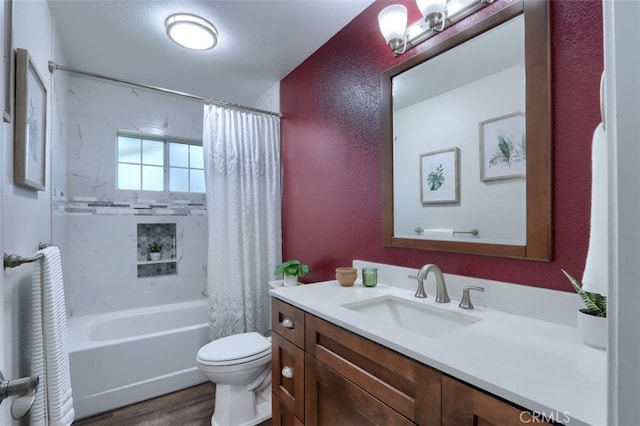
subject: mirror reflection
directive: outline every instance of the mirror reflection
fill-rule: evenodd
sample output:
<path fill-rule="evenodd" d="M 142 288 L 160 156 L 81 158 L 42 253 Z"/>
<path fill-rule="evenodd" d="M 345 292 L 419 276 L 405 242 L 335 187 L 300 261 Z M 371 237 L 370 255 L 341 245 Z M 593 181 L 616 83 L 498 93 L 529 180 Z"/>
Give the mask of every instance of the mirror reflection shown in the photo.
<path fill-rule="evenodd" d="M 526 96 L 524 15 L 520 15 L 392 78 L 393 101 L 393 223 L 394 237 L 400 238 L 461 241 L 524 246 L 527 242 L 526 132 L 525 128 Z"/>
<path fill-rule="evenodd" d="M 552 257 L 553 244 L 552 231 L 551 140 L 552 106 L 549 1 L 516 1 L 497 12 L 478 20 L 429 45 L 420 53 L 384 72 L 381 79 L 382 175 L 382 236 L 384 246 L 550 261 Z"/>

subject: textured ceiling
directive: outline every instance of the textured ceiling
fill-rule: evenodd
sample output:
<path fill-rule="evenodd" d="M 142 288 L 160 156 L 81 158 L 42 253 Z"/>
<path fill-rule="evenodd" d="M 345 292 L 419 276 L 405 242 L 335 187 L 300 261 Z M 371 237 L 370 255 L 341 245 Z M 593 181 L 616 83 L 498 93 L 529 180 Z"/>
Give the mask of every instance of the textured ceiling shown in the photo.
<path fill-rule="evenodd" d="M 53 58 L 58 64 L 118 78 L 242 104 L 250 104 L 314 52 L 370 4 L 372 0 L 107 0 L 49 0 L 49 6 L 57 27 L 65 58 Z M 166 37 L 164 22 L 167 16 L 177 12 L 197 14 L 213 23 L 219 34 L 218 45 L 210 51 L 192 51 L 178 46 Z"/>

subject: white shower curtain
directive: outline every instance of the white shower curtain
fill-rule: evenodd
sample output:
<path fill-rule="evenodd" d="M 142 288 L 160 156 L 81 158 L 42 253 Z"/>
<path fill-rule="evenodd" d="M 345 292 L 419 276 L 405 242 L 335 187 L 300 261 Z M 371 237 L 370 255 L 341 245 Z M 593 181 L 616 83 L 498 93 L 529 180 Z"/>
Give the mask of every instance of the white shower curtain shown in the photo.
<path fill-rule="evenodd" d="M 262 334 L 269 330 L 270 320 L 269 280 L 273 279 L 274 266 L 281 262 L 281 175 L 280 152 L 280 120 L 276 116 L 210 105 L 204 107 L 203 147 L 204 151 L 209 240 L 208 247 L 208 268 L 209 316 L 210 334 L 213 339 L 244 332 L 256 331 Z"/>

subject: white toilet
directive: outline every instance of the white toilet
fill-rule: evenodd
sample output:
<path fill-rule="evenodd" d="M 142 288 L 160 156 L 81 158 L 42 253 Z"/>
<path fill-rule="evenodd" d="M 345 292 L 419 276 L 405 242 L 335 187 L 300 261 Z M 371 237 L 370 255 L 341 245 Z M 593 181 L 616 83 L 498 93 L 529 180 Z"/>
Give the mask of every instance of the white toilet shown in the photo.
<path fill-rule="evenodd" d="M 210 380 L 216 384 L 215 399 L 215 407 L 211 422 L 212 426 L 253 426 L 271 418 L 271 339 L 254 332 L 249 332 L 220 338 L 202 347 L 197 354 L 197 365 L 200 371 Z"/>

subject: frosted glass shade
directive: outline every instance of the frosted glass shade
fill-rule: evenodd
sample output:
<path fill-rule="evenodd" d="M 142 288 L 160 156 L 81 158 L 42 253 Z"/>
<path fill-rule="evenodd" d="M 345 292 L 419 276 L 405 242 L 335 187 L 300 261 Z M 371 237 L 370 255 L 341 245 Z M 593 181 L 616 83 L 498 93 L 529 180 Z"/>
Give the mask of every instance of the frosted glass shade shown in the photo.
<path fill-rule="evenodd" d="M 380 30 L 385 40 L 390 46 L 394 44 L 401 43 L 403 40 L 407 24 L 407 9 L 404 5 L 395 4 L 385 8 L 378 14 L 378 19 Z"/>

